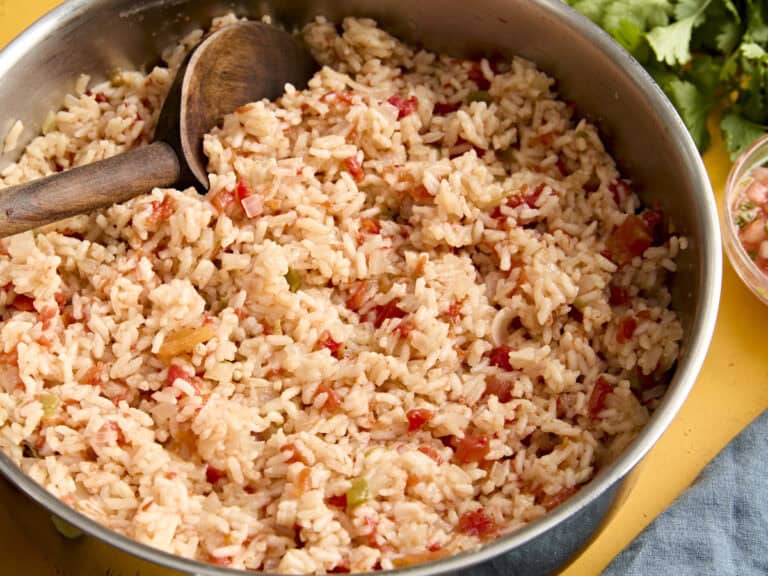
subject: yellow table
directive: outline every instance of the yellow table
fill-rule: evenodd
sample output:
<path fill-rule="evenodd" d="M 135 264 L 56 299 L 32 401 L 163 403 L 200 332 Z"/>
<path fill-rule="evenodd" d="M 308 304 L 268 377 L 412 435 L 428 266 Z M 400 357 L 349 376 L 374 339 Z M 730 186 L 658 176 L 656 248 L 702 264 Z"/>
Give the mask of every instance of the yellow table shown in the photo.
<path fill-rule="evenodd" d="M 671 427 L 630 477 L 621 495 L 621 504 L 593 542 L 560 576 L 595 575 L 681 492 L 694 480 L 700 470 L 734 436 L 768 406 L 768 362 L 763 362 L 764 344 L 754 331 L 755 327 L 768 325 L 768 310 L 740 282 L 726 262 L 720 312 L 712 346 L 696 386 Z M 67 543 L 54 532 L 45 513 L 35 508 L 2 482 L 0 488 L 0 553 L 3 559 L 3 572 L 9 574 L 80 576 L 98 575 L 125 576 L 168 576 L 169 572 L 119 553 L 90 537 Z M 61 0 L 0 0 L 0 48 L 40 16 L 58 4 Z M 720 202 L 729 165 L 720 140 L 716 137 L 712 148 L 704 157 L 716 193 Z"/>

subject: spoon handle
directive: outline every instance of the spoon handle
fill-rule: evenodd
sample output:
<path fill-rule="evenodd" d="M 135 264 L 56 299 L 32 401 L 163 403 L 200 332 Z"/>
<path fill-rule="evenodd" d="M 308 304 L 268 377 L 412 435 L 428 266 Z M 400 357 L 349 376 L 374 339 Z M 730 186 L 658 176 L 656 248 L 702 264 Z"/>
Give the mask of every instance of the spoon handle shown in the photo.
<path fill-rule="evenodd" d="M 0 190 L 0 238 L 8 236 L 46 224 L 122 202 L 158 187 L 170 186 L 180 178 L 180 163 L 177 155 L 171 146 L 163 142 L 155 143 L 100 161 L 27 183 Z"/>

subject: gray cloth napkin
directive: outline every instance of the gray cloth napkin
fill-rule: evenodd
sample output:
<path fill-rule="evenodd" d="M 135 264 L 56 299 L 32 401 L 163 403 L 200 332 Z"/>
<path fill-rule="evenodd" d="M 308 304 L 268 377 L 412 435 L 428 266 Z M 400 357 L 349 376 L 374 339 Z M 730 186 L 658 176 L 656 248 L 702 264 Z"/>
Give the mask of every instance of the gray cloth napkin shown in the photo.
<path fill-rule="evenodd" d="M 768 410 L 743 431 L 706 466 L 694 484 L 640 534 L 604 571 L 603 576 L 621 576 L 669 574 L 676 576 L 736 575 L 743 576 L 768 574 Z M 664 475 L 659 475 L 658 482 L 664 482 Z"/>

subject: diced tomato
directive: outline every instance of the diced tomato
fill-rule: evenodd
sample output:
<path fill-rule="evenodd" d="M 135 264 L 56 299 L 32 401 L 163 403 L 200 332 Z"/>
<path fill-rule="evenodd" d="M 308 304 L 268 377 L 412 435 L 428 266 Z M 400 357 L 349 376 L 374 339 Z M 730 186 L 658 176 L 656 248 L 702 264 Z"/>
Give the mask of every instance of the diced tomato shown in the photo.
<path fill-rule="evenodd" d="M 40 312 L 40 319 L 42 323 L 42 327 L 45 331 L 49 328 L 52 320 L 58 313 L 58 307 L 50 306 L 45 306 Z"/>
<path fill-rule="evenodd" d="M 497 367 L 507 371 L 512 371 L 513 369 L 510 363 L 509 354 L 513 349 L 512 347 L 506 345 L 502 345 L 492 349 L 490 353 L 489 360 L 490 365 Z"/>
<path fill-rule="evenodd" d="M 402 339 L 407 339 L 414 328 L 413 322 L 409 319 L 403 319 L 393 330 L 393 332 L 397 332 Z"/>
<path fill-rule="evenodd" d="M 623 201 L 631 192 L 629 181 L 621 179 L 610 183 L 608 187 L 617 206 L 621 206 Z"/>
<path fill-rule="evenodd" d="M 599 376 L 596 381 L 588 402 L 588 412 L 590 416 L 594 418 L 604 409 L 606 397 L 612 390 L 611 385 L 601 376 Z"/>
<path fill-rule="evenodd" d="M 166 383 L 168 386 L 172 386 L 176 379 L 179 378 L 191 382 L 193 377 L 181 367 L 175 364 L 173 364 L 169 367 L 168 371 Z"/>
<path fill-rule="evenodd" d="M 655 209 L 653 210 L 647 210 L 641 214 L 641 216 L 647 225 L 652 238 L 652 246 L 658 246 L 663 245 L 666 241 L 668 236 L 667 231 L 664 225 L 664 215 L 662 209 Z"/>
<path fill-rule="evenodd" d="M 550 146 L 558 136 L 557 132 L 548 132 L 535 136 L 530 139 L 530 143 L 535 145 L 540 144 L 547 146 Z"/>
<path fill-rule="evenodd" d="M 530 193 L 525 195 L 525 189 L 523 189 L 523 193 L 519 195 L 510 196 L 507 202 L 507 205 L 513 208 L 526 204 L 530 208 L 535 208 L 539 198 L 546 187 L 546 184 L 541 183 Z"/>
<path fill-rule="evenodd" d="M 408 422 L 408 431 L 409 433 L 418 431 L 434 417 L 434 411 L 427 409 L 412 409 L 407 412 L 406 415 Z"/>
<path fill-rule="evenodd" d="M 381 226 L 379 220 L 375 218 L 365 217 L 360 218 L 360 231 L 366 234 L 379 234 L 381 230 Z"/>
<path fill-rule="evenodd" d="M 513 383 L 508 380 L 499 379 L 494 376 L 488 376 L 486 380 L 486 387 L 483 396 L 495 395 L 501 403 L 508 403 L 512 398 L 512 391 Z"/>
<path fill-rule="evenodd" d="M 350 568 L 342 564 L 339 564 L 327 572 L 330 573 L 350 573 Z"/>
<path fill-rule="evenodd" d="M 97 103 L 105 103 L 109 101 L 108 97 L 103 93 L 99 92 L 94 95 L 94 98 Z"/>
<path fill-rule="evenodd" d="M 441 544 L 437 543 L 431 543 L 427 548 L 428 551 L 433 552 L 437 552 L 441 550 L 442 550 L 443 546 Z"/>
<path fill-rule="evenodd" d="M 322 394 L 326 394 L 326 399 L 322 406 L 323 409 L 333 412 L 339 410 L 342 404 L 342 402 L 337 392 L 324 384 L 320 384 L 317 389 L 316 395 Z"/>
<path fill-rule="evenodd" d="M 206 479 L 208 483 L 212 484 L 216 484 L 220 480 L 227 476 L 226 472 L 219 469 L 209 464 L 208 464 L 206 468 Z"/>
<path fill-rule="evenodd" d="M 65 294 L 62 292 L 59 292 L 55 293 L 54 298 L 60 311 L 62 311 L 65 306 L 67 302 L 67 298 Z"/>
<path fill-rule="evenodd" d="M 429 192 L 426 187 L 422 185 L 418 185 L 410 190 L 410 194 L 414 200 L 423 202 L 428 201 L 432 201 L 433 197 Z"/>
<path fill-rule="evenodd" d="M 325 331 L 320 337 L 318 341 L 318 345 L 322 348 L 328 349 L 333 357 L 339 359 L 343 356 L 344 344 L 336 341 L 333 339 L 328 331 Z"/>
<path fill-rule="evenodd" d="M 439 465 L 443 463 L 443 460 L 438 451 L 434 447 L 427 445 L 421 445 L 418 449 L 421 453 L 425 454 Z"/>
<path fill-rule="evenodd" d="M 461 102 L 453 103 L 445 103 L 439 102 L 434 104 L 433 109 L 433 115 L 437 115 L 442 116 L 457 111 L 461 106 Z"/>
<path fill-rule="evenodd" d="M 123 446 L 127 443 L 122 429 L 117 422 L 109 421 L 102 426 L 100 430 L 101 433 L 111 430 L 115 434 L 116 438 L 116 444 L 119 446 Z"/>
<path fill-rule="evenodd" d="M 358 182 L 362 181 L 365 175 L 362 167 L 360 162 L 354 157 L 348 157 L 343 160 L 347 170 L 355 181 Z"/>
<path fill-rule="evenodd" d="M 398 306 L 400 300 L 396 298 L 383 305 L 377 306 L 375 309 L 375 313 L 374 326 L 379 329 L 387 319 L 396 318 L 404 318 L 407 313 Z"/>
<path fill-rule="evenodd" d="M 651 246 L 653 238 L 645 220 L 638 216 L 634 215 L 628 215 L 622 223 L 614 229 L 606 242 L 607 250 L 610 255 L 610 259 L 617 264 L 625 264 L 637 256 L 641 256 L 647 248 Z"/>
<path fill-rule="evenodd" d="M 616 339 L 619 344 L 623 344 L 631 339 L 637 327 L 637 321 L 634 316 L 628 315 L 630 316 L 624 316 L 619 322 L 617 326 Z"/>
<path fill-rule="evenodd" d="M 468 73 L 468 78 L 476 84 L 479 90 L 483 91 L 487 91 L 490 87 L 491 83 L 484 75 L 482 70 L 482 66 L 480 62 L 473 62 L 471 67 Z"/>
<path fill-rule="evenodd" d="M 334 100 L 338 104 L 343 107 L 347 107 L 351 105 L 353 101 L 353 96 L 351 92 L 347 91 L 332 91 L 324 94 L 320 99 L 321 101 L 326 102 L 330 100 Z"/>
<path fill-rule="evenodd" d="M 614 285 L 610 285 L 610 294 L 609 303 L 614 306 L 624 306 L 630 303 L 630 294 L 628 288 L 623 287 Z"/>
<path fill-rule="evenodd" d="M 102 362 L 97 362 L 85 373 L 82 379 L 82 383 L 90 385 L 98 385 L 101 381 L 101 374 L 106 365 Z"/>
<path fill-rule="evenodd" d="M 461 463 L 481 462 L 490 451 L 490 449 L 488 437 L 468 434 L 459 441 L 454 455 L 456 460 Z"/>
<path fill-rule="evenodd" d="M 499 206 L 495 207 L 491 214 L 491 218 L 498 220 L 505 220 L 507 216 L 502 212 L 501 207 L 502 206 Z"/>
<path fill-rule="evenodd" d="M 211 202 L 221 214 L 222 213 L 226 212 L 233 203 L 237 201 L 236 193 L 226 189 L 222 189 L 212 197 Z"/>
<path fill-rule="evenodd" d="M 496 521 L 481 507 L 475 510 L 466 512 L 459 518 L 458 529 L 463 534 L 480 538 L 486 538 L 496 533 L 498 529 Z"/>
<path fill-rule="evenodd" d="M 286 463 L 290 463 L 301 462 L 305 463 L 303 458 L 300 452 L 297 447 L 292 442 L 281 447 L 280 451 L 286 454 L 287 458 Z"/>
<path fill-rule="evenodd" d="M 34 299 L 26 295 L 22 294 L 16 294 L 10 305 L 15 309 L 21 311 L 26 311 L 30 312 L 35 311 L 34 304 Z"/>
<path fill-rule="evenodd" d="M 449 307 L 446 314 L 450 322 L 454 324 L 458 322 L 458 321 L 461 316 L 462 302 L 453 302 Z"/>
<path fill-rule="evenodd" d="M 148 224 L 155 226 L 160 223 L 167 220 L 175 211 L 175 201 L 169 196 L 165 196 L 162 201 L 155 201 L 151 202 L 151 213 L 147 219 Z"/>
<path fill-rule="evenodd" d="M 415 96 L 411 96 L 407 98 L 403 98 L 397 94 L 390 97 L 387 102 L 398 109 L 398 120 L 408 116 L 416 111 L 418 107 L 418 98 Z"/>
<path fill-rule="evenodd" d="M 542 498 L 540 503 L 545 509 L 550 510 L 563 503 L 579 491 L 579 487 L 577 486 L 565 488 L 554 494 L 545 494 Z"/>
<path fill-rule="evenodd" d="M 362 281 L 357 286 L 351 296 L 346 300 L 345 304 L 347 308 L 353 311 L 358 311 L 362 306 L 366 299 L 368 286 L 366 282 Z"/>
<path fill-rule="evenodd" d="M 243 180 L 238 180 L 237 187 L 236 185 L 235 193 L 237 200 L 241 201 L 246 198 L 252 195 L 252 192 L 247 185 Z"/>
<path fill-rule="evenodd" d="M 346 509 L 347 505 L 347 498 L 346 493 L 341 493 L 343 494 L 329 496 L 327 499 L 328 504 L 335 507 Z"/>

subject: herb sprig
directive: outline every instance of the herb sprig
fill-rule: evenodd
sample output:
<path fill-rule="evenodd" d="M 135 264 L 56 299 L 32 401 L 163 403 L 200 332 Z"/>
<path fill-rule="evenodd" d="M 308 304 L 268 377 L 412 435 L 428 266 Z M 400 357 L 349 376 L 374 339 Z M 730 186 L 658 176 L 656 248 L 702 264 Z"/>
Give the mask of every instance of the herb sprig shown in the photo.
<path fill-rule="evenodd" d="M 721 112 L 720 128 L 727 148 L 733 159 L 768 129 L 768 3 L 764 0 L 566 0 L 569 4 L 604 28 L 648 70 L 676 107 L 701 151 L 708 149 L 710 138 L 707 121 L 711 112 L 718 108 Z"/>

